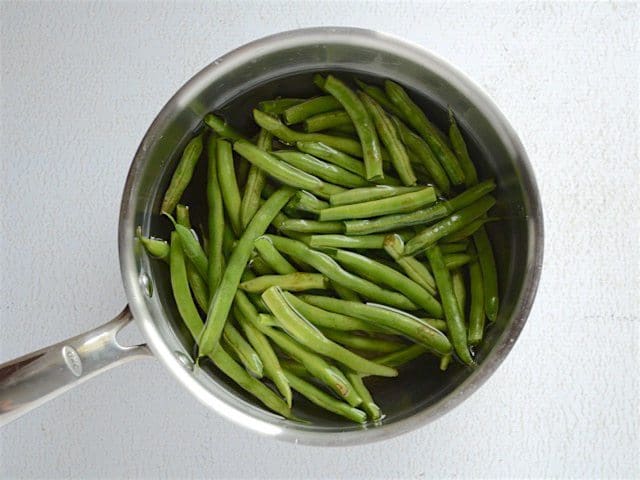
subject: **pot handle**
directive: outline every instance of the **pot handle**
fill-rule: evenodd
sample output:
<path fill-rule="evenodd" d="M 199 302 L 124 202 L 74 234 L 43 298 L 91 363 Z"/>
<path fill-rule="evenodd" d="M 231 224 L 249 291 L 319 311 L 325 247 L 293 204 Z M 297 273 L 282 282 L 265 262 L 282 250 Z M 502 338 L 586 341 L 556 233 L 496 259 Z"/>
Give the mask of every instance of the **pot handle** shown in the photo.
<path fill-rule="evenodd" d="M 116 334 L 133 319 L 128 305 L 120 314 L 106 324 L 88 332 L 5 363 L 0 365 L 0 426 L 8 423 L 85 381 L 107 370 L 135 359 L 151 356 L 151 352 L 145 344 L 123 347 L 117 342 Z"/>

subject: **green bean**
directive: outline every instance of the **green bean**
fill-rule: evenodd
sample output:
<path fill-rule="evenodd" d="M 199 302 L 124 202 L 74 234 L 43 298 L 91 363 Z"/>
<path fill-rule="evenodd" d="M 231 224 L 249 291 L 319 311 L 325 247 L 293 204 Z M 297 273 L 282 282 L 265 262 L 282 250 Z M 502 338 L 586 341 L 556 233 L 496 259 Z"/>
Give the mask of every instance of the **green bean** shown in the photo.
<path fill-rule="evenodd" d="M 186 261 L 186 271 L 189 285 L 198 306 L 205 312 L 207 311 L 209 299 L 209 290 L 206 282 L 203 277 L 199 274 L 194 265 L 191 261 Z M 176 215 L 177 223 L 186 228 L 191 229 L 191 224 L 188 207 L 178 204 L 176 207 Z"/>
<path fill-rule="evenodd" d="M 282 275 L 295 273 L 296 269 L 290 264 L 284 256 L 282 256 L 267 237 L 260 237 L 254 242 L 254 246 L 260 255 L 273 270 Z"/>
<path fill-rule="evenodd" d="M 467 148 L 461 132 L 453 115 L 453 111 L 449 108 L 449 119 L 450 123 L 449 132 L 449 138 L 452 146 L 461 168 L 464 173 L 465 181 L 465 185 L 469 187 L 478 183 L 478 175 L 475 167 L 469 156 Z"/>
<path fill-rule="evenodd" d="M 357 135 L 357 131 L 351 122 L 350 124 L 338 125 L 332 128 L 325 130 L 324 133 L 328 135 L 337 136 L 342 136 L 346 138 L 350 138 L 356 140 L 358 139 Z"/>
<path fill-rule="evenodd" d="M 268 263 L 264 261 L 263 257 L 256 256 L 249 261 L 249 265 L 252 271 L 257 275 L 266 276 L 271 275 L 275 273 Z M 253 291 L 248 293 L 254 293 Z"/>
<path fill-rule="evenodd" d="M 286 377 L 293 389 L 297 391 L 313 403 L 322 408 L 342 416 L 358 423 L 365 423 L 367 416 L 365 412 L 338 400 L 325 393 L 313 385 L 295 375 L 290 370 L 285 370 Z"/>
<path fill-rule="evenodd" d="M 471 205 L 453 213 L 453 214 L 437 223 L 426 228 L 420 232 L 405 244 L 405 255 L 413 255 L 418 251 L 433 244 L 443 237 L 458 230 L 472 221 L 486 213 L 495 203 L 495 199 L 490 195 L 486 195 Z"/>
<path fill-rule="evenodd" d="M 339 330 L 325 329 L 321 329 L 322 332 L 327 338 L 352 349 L 365 352 L 384 353 L 391 353 L 407 346 L 405 344 L 395 341 L 375 337 L 365 336 Z"/>
<path fill-rule="evenodd" d="M 355 331 L 353 330 L 380 332 L 381 329 L 368 322 L 336 312 L 331 312 L 312 305 L 289 293 L 285 292 L 285 297 L 290 304 L 301 314 L 317 327 L 326 328 L 333 330 L 348 331 Z"/>
<path fill-rule="evenodd" d="M 222 250 L 224 257 L 228 257 L 231 253 L 235 247 L 237 243 L 235 236 L 231 230 L 231 226 L 225 223 L 224 228 L 222 242 Z"/>
<path fill-rule="evenodd" d="M 378 326 L 386 328 L 428 348 L 429 350 L 439 354 L 445 354 L 451 351 L 451 345 L 448 339 L 443 333 L 416 317 L 405 312 L 384 306 L 351 302 L 327 297 L 308 295 L 302 295 L 300 299 L 322 309 L 345 314 L 373 323 Z"/>
<path fill-rule="evenodd" d="M 289 359 L 285 358 L 281 358 L 279 361 L 281 366 L 288 371 L 301 378 L 306 379 L 310 381 L 314 381 L 314 378 L 303 365 L 296 361 Z"/>
<path fill-rule="evenodd" d="M 477 345 L 482 341 L 485 321 L 483 280 L 479 260 L 475 259 L 469 265 L 469 279 L 470 301 L 468 324 L 468 341 L 470 345 Z M 471 244 L 469 247 L 469 253 L 472 257 L 475 253 L 475 248 Z"/>
<path fill-rule="evenodd" d="M 473 236 L 478 258 L 482 272 L 484 292 L 485 312 L 489 320 L 494 322 L 497 317 L 499 301 L 498 298 L 498 288 L 496 266 L 492 247 L 485 228 L 483 226 L 476 231 Z"/>
<path fill-rule="evenodd" d="M 387 235 L 384 240 L 384 249 L 398 264 L 407 275 L 410 278 L 432 295 L 436 295 L 435 280 L 427 268 L 420 261 L 413 257 L 407 257 L 403 256 L 404 248 L 404 243 L 402 238 L 396 234 L 391 235 Z"/>
<path fill-rule="evenodd" d="M 355 372 L 346 372 L 347 377 L 355 389 L 363 400 L 361 407 L 366 413 L 369 418 L 374 421 L 380 420 L 382 415 L 379 407 L 375 403 L 370 393 L 363 382 L 361 375 Z"/>
<path fill-rule="evenodd" d="M 404 119 L 403 112 L 396 107 L 387 96 L 385 92 L 379 87 L 367 84 L 361 81 L 356 79 L 356 82 L 361 90 L 372 98 L 384 108 L 388 112 L 400 118 Z"/>
<path fill-rule="evenodd" d="M 217 142 L 217 157 L 218 179 L 225 179 L 219 183 L 225 208 L 227 215 L 230 220 L 234 232 L 238 237 L 242 232 L 242 223 L 240 219 L 240 214 L 241 198 L 235 173 L 233 156 L 231 144 L 225 140 L 219 139 Z"/>
<path fill-rule="evenodd" d="M 396 118 L 392 118 L 402 141 L 413 155 L 418 158 L 438 188 L 447 195 L 450 191 L 451 186 L 447 174 L 438 161 L 427 143 L 419 136 L 413 132 L 402 122 Z"/>
<path fill-rule="evenodd" d="M 223 272 L 223 240 L 225 228 L 225 223 L 223 207 L 222 195 L 219 184 L 217 162 L 217 140 L 213 135 L 209 137 L 207 146 L 208 160 L 207 195 L 208 217 L 208 229 L 210 242 L 208 260 L 208 273 L 206 277 L 208 280 L 210 295 L 214 293 L 217 288 Z"/>
<path fill-rule="evenodd" d="M 288 108 L 306 101 L 306 99 L 300 98 L 277 98 L 275 99 L 262 101 L 258 103 L 258 108 L 262 111 L 269 114 L 274 115 L 280 115 Z"/>
<path fill-rule="evenodd" d="M 331 207 L 320 211 L 319 218 L 322 221 L 331 221 L 358 218 L 366 218 L 391 214 L 412 212 L 425 205 L 433 203 L 436 199 L 435 190 L 431 187 L 424 187 L 421 190 L 381 199 L 346 205 Z"/>
<path fill-rule="evenodd" d="M 243 140 L 244 136 L 238 132 L 233 128 L 226 123 L 223 119 L 217 116 L 212 114 L 207 114 L 204 119 L 205 124 L 209 127 L 220 137 L 226 139 L 233 140 L 231 141 Z"/>
<path fill-rule="evenodd" d="M 262 326 L 261 331 L 266 335 L 281 349 L 290 356 L 299 362 L 308 370 L 310 374 L 328 387 L 340 397 L 346 400 L 350 405 L 355 406 L 361 404 L 362 400 L 352 387 L 350 383 L 341 371 L 337 368 L 329 363 L 320 356 L 310 351 L 306 348 L 300 345 L 287 334 L 271 327 Z M 260 314 L 261 319 L 266 315 Z"/>
<path fill-rule="evenodd" d="M 416 310 L 416 305 L 404 296 L 398 293 L 386 290 L 371 282 L 350 273 L 343 269 L 328 255 L 310 248 L 302 242 L 268 234 L 277 250 L 311 266 L 331 280 L 371 299 L 379 302 L 407 310 Z"/>
<path fill-rule="evenodd" d="M 335 234 L 326 234 L 322 235 L 312 235 L 310 236 L 308 245 L 312 248 L 320 249 L 327 248 L 365 249 L 382 249 L 385 237 L 385 235 L 381 234 L 354 236 Z M 406 238 L 410 238 L 412 233 L 403 231 L 402 235 Z"/>
<path fill-rule="evenodd" d="M 320 210 L 330 207 L 328 203 L 319 199 L 312 194 L 303 190 L 299 190 L 287 204 L 287 208 L 294 210 L 296 210 L 318 214 Z"/>
<path fill-rule="evenodd" d="M 463 317 L 457 299 L 453 290 L 451 275 L 445 266 L 442 254 L 438 245 L 436 244 L 426 248 L 426 254 L 434 274 L 442 303 L 449 333 L 456 353 L 462 362 L 470 365 L 474 364 L 468 348 L 466 329 Z"/>
<path fill-rule="evenodd" d="M 395 230 L 400 228 L 428 223 L 441 219 L 463 208 L 472 204 L 483 196 L 495 189 L 495 184 L 493 180 L 488 180 L 466 190 L 459 195 L 449 200 L 440 202 L 430 207 L 406 214 L 387 215 L 379 218 L 362 220 L 349 220 L 345 221 L 345 234 L 361 235 L 365 234 Z"/>
<path fill-rule="evenodd" d="M 399 367 L 421 356 L 428 351 L 423 345 L 415 344 L 400 350 L 378 357 L 374 358 L 374 362 L 393 367 Z M 442 356 L 444 357 L 449 356 L 449 354 Z"/>
<path fill-rule="evenodd" d="M 491 222 L 499 220 L 499 218 L 495 217 L 488 217 L 484 216 L 475 220 L 464 227 L 453 233 L 442 238 L 442 242 L 457 242 L 465 240 L 469 237 L 473 235 L 477 230 L 485 224 Z"/>
<path fill-rule="evenodd" d="M 248 142 L 240 141 L 233 144 L 233 149 L 242 156 L 277 180 L 287 185 L 300 189 L 308 190 L 320 196 L 328 197 L 333 193 L 337 193 L 344 190 L 340 187 L 325 183 L 320 179 L 286 163 L 281 161 L 276 157 L 270 153 L 262 150 Z"/>
<path fill-rule="evenodd" d="M 314 74 L 313 78 L 313 82 L 321 91 L 326 93 L 325 86 L 326 79 L 321 75 L 319 74 Z"/>
<path fill-rule="evenodd" d="M 260 206 L 261 193 L 266 183 L 266 175 L 264 171 L 255 165 L 251 164 L 241 203 L 240 214 L 240 219 L 244 229 Z M 271 151 L 272 136 L 271 133 L 261 128 L 257 142 L 257 147 L 265 151 Z"/>
<path fill-rule="evenodd" d="M 337 110 L 341 108 L 341 104 L 331 95 L 312 98 L 295 105 L 291 106 L 285 110 L 282 114 L 284 120 L 287 125 L 296 124 L 316 115 Z"/>
<path fill-rule="evenodd" d="M 203 148 L 203 134 L 201 133 L 190 141 L 183 151 L 182 156 L 171 179 L 169 186 L 164 196 L 161 207 L 161 212 L 163 212 L 171 214 L 191 180 L 194 170 Z"/>
<path fill-rule="evenodd" d="M 463 184 L 465 180 L 464 173 L 461 168 L 457 159 L 446 143 L 441 137 L 437 128 L 429 121 L 424 113 L 409 97 L 404 89 L 399 85 L 389 80 L 385 81 L 385 89 L 387 94 L 391 100 L 405 116 L 408 122 L 422 137 L 426 141 L 444 169 L 454 185 L 459 185 Z"/>
<path fill-rule="evenodd" d="M 269 131 L 286 144 L 294 144 L 299 141 L 320 142 L 344 152 L 357 157 L 362 157 L 363 153 L 361 145 L 358 141 L 348 138 L 328 135 L 320 133 L 309 133 L 299 132 L 289 128 L 278 119 L 262 112 L 254 109 L 253 114 L 255 122 L 261 127 Z"/>
<path fill-rule="evenodd" d="M 252 165 L 244 158 L 240 158 L 237 162 L 235 174 L 237 185 L 239 191 L 244 190 L 248 176 L 249 171 Z"/>
<path fill-rule="evenodd" d="M 322 274 L 310 273 L 296 272 L 283 275 L 264 275 L 251 280 L 240 283 L 239 288 L 250 293 L 261 293 L 270 288 L 276 286 L 285 290 L 296 292 L 308 290 L 319 289 L 323 290 L 329 288 L 329 283 L 326 277 Z"/>
<path fill-rule="evenodd" d="M 365 167 L 367 180 L 373 180 L 384 177 L 382 165 L 382 154 L 380 144 L 374 123 L 369 112 L 356 93 L 351 90 L 347 85 L 330 74 L 326 80 L 324 88 L 336 98 L 347 112 L 353 123 L 356 128 L 362 147 L 362 151 Z"/>
<path fill-rule="evenodd" d="M 350 188 L 367 186 L 371 184 L 361 177 L 348 171 L 338 166 L 322 161 L 311 155 L 291 150 L 284 150 L 273 152 L 278 158 L 299 169 L 333 184 Z"/>
<path fill-rule="evenodd" d="M 175 208 L 176 212 L 176 222 L 184 226 L 189 229 L 192 229 L 190 218 L 189 207 L 185 205 L 181 204 L 177 204 Z"/>
<path fill-rule="evenodd" d="M 471 255 L 465 254 L 461 254 L 450 254 L 444 255 L 444 260 L 446 268 L 450 270 L 454 270 L 459 268 L 469 263 L 472 259 Z"/>
<path fill-rule="evenodd" d="M 447 330 L 447 325 L 445 320 L 439 319 L 425 318 L 421 318 L 421 320 L 433 327 L 442 332 L 446 332 Z"/>
<path fill-rule="evenodd" d="M 315 115 L 304 120 L 303 124 L 303 128 L 306 132 L 310 133 L 327 130 L 333 128 L 346 125 L 352 125 L 351 117 L 343 110 L 336 110 Z"/>
<path fill-rule="evenodd" d="M 136 230 L 136 237 L 143 246 L 149 255 L 153 258 L 169 262 L 170 251 L 170 247 L 167 241 L 151 237 L 144 237 L 141 232 L 143 231 L 139 225 Z"/>
<path fill-rule="evenodd" d="M 247 371 L 257 378 L 262 378 L 263 374 L 263 365 L 259 356 L 249 343 L 245 340 L 237 329 L 229 322 L 227 322 L 223 330 L 223 337 L 226 343 L 236 354 Z"/>
<path fill-rule="evenodd" d="M 445 259 L 445 265 L 451 272 L 452 284 L 454 293 L 456 298 L 458 302 L 459 309 L 464 321 L 465 317 L 466 293 L 465 281 L 461 270 L 457 269 L 452 270 L 447 266 L 445 257 L 442 258 Z"/>
<path fill-rule="evenodd" d="M 361 92 L 360 98 L 373 120 L 379 136 L 390 155 L 392 163 L 402 182 L 406 186 L 411 186 L 417 184 L 417 179 L 412 168 L 408 153 L 398 134 L 394 125 L 382 108 L 377 102 L 367 95 Z"/>
<path fill-rule="evenodd" d="M 395 370 L 376 364 L 356 354 L 325 337 L 319 329 L 312 324 L 295 309 L 286 299 L 281 288 L 276 286 L 269 288 L 262 294 L 262 298 L 279 323 L 286 332 L 302 345 L 326 357 L 331 358 L 356 371 L 368 374 L 389 377 L 398 375 Z"/>
<path fill-rule="evenodd" d="M 241 387 L 259 400 L 267 407 L 286 418 L 292 418 L 291 410 L 287 404 L 275 393 L 268 387 L 245 371 L 223 348 L 219 348 L 210 356 L 214 363 L 221 371 Z"/>
<path fill-rule="evenodd" d="M 270 197 L 265 204 L 261 206 L 247 227 L 230 256 L 221 281 L 212 299 L 208 312 L 206 323 L 200 338 L 200 355 L 205 355 L 216 350 L 233 298 L 234 293 L 237 289 L 243 272 L 250 257 L 255 240 L 264 233 L 275 216 L 291 197 L 295 191 L 287 187 L 282 187 Z"/>
<path fill-rule="evenodd" d="M 261 358 L 265 375 L 274 382 L 275 386 L 284 398 L 290 408 L 292 401 L 292 396 L 290 387 L 277 357 L 267 338 L 260 330 L 258 326 L 258 312 L 244 293 L 240 291 L 235 294 L 234 307 L 234 314 L 244 333 L 249 342 Z"/>
<path fill-rule="evenodd" d="M 372 187 L 354 188 L 343 192 L 332 195 L 329 200 L 332 206 L 338 206 L 359 203 L 387 198 L 418 191 L 423 189 L 423 186 L 412 186 L 408 187 L 402 186 L 395 186 L 380 185 Z"/>
<path fill-rule="evenodd" d="M 452 359 L 452 355 L 451 354 L 447 354 L 440 359 L 440 362 L 439 367 L 441 371 L 446 371 Z"/>
<path fill-rule="evenodd" d="M 366 175 L 364 164 L 361 160 L 354 158 L 347 154 L 333 148 L 320 142 L 297 141 L 295 146 L 301 151 L 309 154 L 343 168 L 364 178 Z"/>
<path fill-rule="evenodd" d="M 287 219 L 279 225 L 278 229 L 284 232 L 311 233 L 326 234 L 342 233 L 344 230 L 344 226 L 342 222 L 324 222 L 312 220 L 300 219 Z"/>
<path fill-rule="evenodd" d="M 421 308 L 438 318 L 442 317 L 442 307 L 434 297 L 417 283 L 401 273 L 391 268 L 368 257 L 350 251 L 335 249 L 330 255 L 334 258 L 347 269 L 360 275 L 365 275 L 380 284 L 386 285 L 400 292 Z"/>
<path fill-rule="evenodd" d="M 452 254 L 457 253 L 466 252 L 468 248 L 469 242 L 465 241 L 450 243 L 440 243 L 440 247 L 443 254 Z"/>

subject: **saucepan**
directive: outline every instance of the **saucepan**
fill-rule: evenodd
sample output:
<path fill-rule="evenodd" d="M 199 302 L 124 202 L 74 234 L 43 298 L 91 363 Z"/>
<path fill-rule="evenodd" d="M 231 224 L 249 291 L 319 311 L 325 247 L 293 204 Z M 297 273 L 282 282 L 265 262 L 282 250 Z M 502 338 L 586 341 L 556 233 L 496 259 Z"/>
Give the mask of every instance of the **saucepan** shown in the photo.
<path fill-rule="evenodd" d="M 0 365 L 0 421 L 5 424 L 101 372 L 132 360 L 154 355 L 197 400 L 243 427 L 280 439 L 316 445 L 339 445 L 364 443 L 392 437 L 430 422 L 464 401 L 495 371 L 512 348 L 529 315 L 540 275 L 543 249 L 543 227 L 541 205 L 535 181 L 526 153 L 514 131 L 486 94 L 452 66 L 422 48 L 382 33 L 354 28 L 311 28 L 280 33 L 249 43 L 216 60 L 189 80 L 165 105 L 144 136 L 132 162 L 123 192 L 118 233 L 120 266 L 129 305 L 116 318 L 91 331 Z M 378 425 L 351 425 L 312 410 L 303 414 L 310 422 L 286 420 L 261 408 L 221 374 L 195 366 L 192 344 L 173 305 L 167 269 L 148 258 L 136 240 L 136 228 L 140 225 L 144 233 L 168 231 L 167 221 L 159 216 L 161 198 L 183 147 L 206 113 L 236 102 L 235 111 L 242 111 L 242 102 L 249 104 L 281 94 L 313 94 L 300 90 L 300 78 L 321 71 L 344 72 L 367 79 L 392 78 L 420 96 L 426 107 L 442 125 L 448 106 L 453 109 L 468 136 L 472 154 L 481 159 L 480 172 L 497 180 L 496 198 L 501 220 L 488 228 L 495 249 L 502 306 L 497 320 L 488 331 L 483 347 L 476 352 L 477 368 L 454 368 L 444 374 L 435 365 L 414 360 L 393 383 L 382 379 L 371 387 L 386 416 Z M 133 320 L 146 337 L 146 345 L 122 346 L 116 339 L 117 332 Z"/>

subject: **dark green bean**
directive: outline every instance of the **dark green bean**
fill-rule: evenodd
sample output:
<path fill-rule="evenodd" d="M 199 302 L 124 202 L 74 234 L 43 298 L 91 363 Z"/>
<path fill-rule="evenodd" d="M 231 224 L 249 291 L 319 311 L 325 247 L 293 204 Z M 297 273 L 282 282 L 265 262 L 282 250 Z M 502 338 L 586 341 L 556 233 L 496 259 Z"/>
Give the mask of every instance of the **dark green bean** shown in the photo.
<path fill-rule="evenodd" d="M 240 214 L 240 218 L 243 229 L 248 224 L 260 205 L 261 194 L 266 182 L 266 175 L 264 171 L 257 166 L 252 164 L 250 168 L 241 203 Z M 257 142 L 257 147 L 266 151 L 270 151 L 272 142 L 272 134 L 261 128 Z"/>
<path fill-rule="evenodd" d="M 351 302 L 328 297 L 309 295 L 301 295 L 301 300 L 323 309 L 352 316 L 367 321 L 371 322 L 380 327 L 384 327 L 428 348 L 429 350 L 439 354 L 445 354 L 451 351 L 451 345 L 447 337 L 441 332 L 422 320 L 405 312 L 384 306 Z"/>
<path fill-rule="evenodd" d="M 304 120 L 303 124 L 303 128 L 306 132 L 310 133 L 322 131 L 345 125 L 352 125 L 351 117 L 343 110 L 336 110 L 315 115 Z"/>
<path fill-rule="evenodd" d="M 482 272 L 478 259 L 474 259 L 469 265 L 469 279 L 470 301 L 468 326 L 468 341 L 470 345 L 478 345 L 482 340 L 483 336 L 485 319 L 484 302 L 484 294 Z M 471 244 L 469 247 L 469 254 L 473 257 L 475 253 L 475 248 Z"/>
<path fill-rule="evenodd" d="M 279 225 L 278 229 L 284 232 L 311 233 L 326 234 L 342 233 L 344 230 L 344 226 L 342 222 L 324 222 L 312 220 L 300 219 L 287 219 Z"/>
<path fill-rule="evenodd" d="M 435 280 L 427 268 L 420 261 L 413 257 L 403 256 L 404 248 L 404 243 L 402 238 L 398 234 L 386 235 L 383 245 L 386 252 L 394 259 L 407 275 L 410 278 L 432 295 L 436 295 Z"/>
<path fill-rule="evenodd" d="M 432 269 L 443 306 L 449 334 L 451 338 L 455 351 L 462 362 L 469 365 L 474 364 L 468 348 L 466 328 L 462 314 L 456 297 L 453 288 L 451 276 L 444 263 L 442 254 L 438 245 L 429 246 L 426 250 L 426 254 Z"/>
<path fill-rule="evenodd" d="M 358 139 L 357 135 L 357 131 L 351 122 L 350 124 L 338 125 L 323 132 L 329 135 L 341 136 L 352 139 L 356 140 Z"/>
<path fill-rule="evenodd" d="M 164 196 L 161 207 L 161 212 L 172 214 L 175 207 L 180 200 L 184 191 L 190 182 L 193 175 L 194 170 L 203 148 L 203 135 L 202 133 L 190 141 L 185 148 L 181 158 L 172 177 L 168 188 Z"/>
<path fill-rule="evenodd" d="M 276 286 L 285 290 L 296 292 L 308 290 L 319 289 L 323 290 L 329 288 L 329 283 L 327 278 L 323 274 L 312 273 L 296 272 L 294 273 L 279 275 L 265 275 L 240 283 L 239 288 L 250 293 L 261 293 L 270 288 Z"/>
<path fill-rule="evenodd" d="M 473 236 L 478 258 L 482 272 L 484 291 L 485 312 L 489 320 L 493 322 L 497 317 L 499 300 L 498 299 L 498 287 L 496 267 L 494 256 L 491 244 L 484 225 L 475 232 Z"/>
<path fill-rule="evenodd" d="M 415 344 L 400 350 L 378 357 L 374 359 L 375 362 L 392 367 L 399 367 L 421 356 L 429 350 L 422 345 L 418 344 Z M 449 356 L 449 354 L 445 354 L 442 358 Z"/>
<path fill-rule="evenodd" d="M 388 112 L 400 118 L 404 119 L 403 112 L 396 107 L 387 96 L 383 89 L 377 86 L 369 85 L 361 81 L 356 79 L 355 81 L 361 90 L 372 98 L 378 103 Z"/>
<path fill-rule="evenodd" d="M 226 123 L 223 119 L 217 116 L 212 114 L 207 114 L 204 119 L 205 124 L 209 127 L 220 137 L 226 139 L 233 140 L 231 141 L 243 140 L 246 138 L 242 135 L 233 128 Z"/>
<path fill-rule="evenodd" d="M 395 370 L 376 364 L 354 353 L 329 339 L 294 308 L 286 299 L 280 287 L 271 287 L 262 294 L 262 298 L 282 328 L 298 342 L 309 349 L 343 364 L 349 368 L 362 373 L 391 377 L 398 375 Z"/>
<path fill-rule="evenodd" d="M 356 292 L 335 282 L 332 282 L 332 288 L 341 299 L 346 300 L 360 302 L 362 301 L 360 297 Z"/>
<path fill-rule="evenodd" d="M 457 242 L 465 240 L 469 237 L 473 235 L 477 230 L 485 224 L 490 222 L 500 220 L 496 217 L 487 217 L 485 216 L 477 219 L 453 233 L 442 238 L 442 242 L 448 243 L 453 242 Z"/>
<path fill-rule="evenodd" d="M 319 74 L 314 74 L 313 78 L 313 82 L 321 91 L 326 93 L 325 86 L 326 78 Z"/>
<path fill-rule="evenodd" d="M 389 80 L 385 81 L 385 90 L 390 99 L 398 109 L 402 111 L 407 121 L 422 137 L 427 143 L 440 162 L 454 186 L 463 184 L 465 180 L 464 173 L 461 168 L 457 159 L 446 143 L 441 137 L 436 127 L 429 121 L 424 113 L 409 97 L 404 89 L 399 85 Z"/>
<path fill-rule="evenodd" d="M 394 125 L 382 108 L 377 102 L 367 95 L 361 92 L 360 99 L 373 119 L 377 132 L 390 155 L 392 163 L 402 182 L 406 186 L 411 186 L 417 184 L 417 179 L 411 165 L 408 153 L 397 132 Z"/>
<path fill-rule="evenodd" d="M 367 180 L 373 180 L 384 177 L 382 166 L 382 154 L 379 141 L 374 122 L 366 108 L 356 93 L 351 90 L 347 85 L 330 74 L 325 81 L 324 88 L 335 97 L 346 111 L 351 119 L 356 129 L 361 142 Z"/>
<path fill-rule="evenodd" d="M 364 383 L 360 374 L 355 372 L 347 372 L 346 375 L 356 391 L 363 400 L 361 407 L 367 414 L 367 415 L 371 420 L 376 421 L 380 420 L 382 415 L 379 407 L 375 403 L 370 393 Z"/>
<path fill-rule="evenodd" d="M 230 310 L 234 294 L 240 282 L 241 277 L 252 252 L 255 240 L 263 234 L 275 216 L 290 199 L 294 191 L 287 187 L 282 187 L 269 198 L 266 203 L 262 205 L 249 224 L 238 242 L 229 259 L 221 281 L 211 301 L 206 323 L 200 338 L 200 355 L 206 355 L 216 350 L 228 314 Z"/>
<path fill-rule="evenodd" d="M 261 127 L 269 131 L 286 144 L 292 145 L 299 141 L 320 142 L 351 155 L 362 158 L 363 152 L 361 145 L 358 141 L 349 138 L 333 136 L 320 133 L 309 133 L 299 132 L 289 128 L 278 119 L 262 112 L 254 109 L 253 114 L 255 122 Z"/>
<path fill-rule="evenodd" d="M 428 223 L 441 219 L 463 208 L 472 204 L 483 196 L 495 189 L 495 184 L 492 180 L 488 180 L 466 190 L 459 195 L 449 200 L 440 202 L 430 207 L 406 214 L 387 215 L 379 218 L 362 220 L 349 220 L 345 221 L 345 234 L 362 235 L 372 233 L 396 230 L 406 227 Z"/>
<path fill-rule="evenodd" d="M 322 408 L 347 418 L 358 423 L 365 423 L 367 416 L 365 412 L 338 400 L 325 393 L 313 385 L 300 378 L 290 371 L 285 369 L 285 374 L 292 388 L 297 391 L 313 403 Z"/>
<path fill-rule="evenodd" d="M 486 195 L 474 203 L 454 213 L 448 217 L 431 226 L 427 227 L 410 240 L 405 244 L 405 255 L 413 255 L 417 252 L 433 244 L 443 237 L 454 232 L 483 215 L 495 204 L 495 198 L 490 195 Z"/>
<path fill-rule="evenodd" d="M 478 175 L 475 167 L 469 156 L 465 141 L 454 117 L 453 112 L 450 108 L 449 111 L 449 119 L 450 123 L 449 132 L 449 138 L 452 146 L 461 168 L 464 173 L 465 181 L 465 185 L 469 187 L 478 183 Z"/>
<path fill-rule="evenodd" d="M 233 149 L 242 156 L 277 180 L 283 183 L 299 189 L 304 189 L 321 196 L 327 197 L 334 193 L 344 191 L 341 187 L 325 183 L 320 179 L 282 161 L 270 153 L 262 150 L 248 142 L 241 141 L 234 143 Z"/>
<path fill-rule="evenodd" d="M 288 108 L 281 114 L 287 126 L 288 125 L 296 124 L 316 115 L 341 109 L 341 104 L 331 95 L 312 98 Z"/>
<path fill-rule="evenodd" d="M 332 206 L 337 206 L 361 203 L 361 202 L 377 200 L 396 196 L 404 194 L 418 191 L 424 188 L 423 186 L 412 186 L 408 187 L 402 186 L 395 186 L 379 185 L 372 187 L 354 188 L 343 192 L 332 195 L 329 200 Z"/>
<path fill-rule="evenodd" d="M 328 255 L 310 248 L 302 242 L 268 234 L 277 250 L 311 266 L 334 282 L 338 283 L 372 300 L 407 310 L 413 310 L 417 308 L 415 304 L 401 294 L 384 289 L 373 283 L 350 273 L 343 269 Z"/>
<path fill-rule="evenodd" d="M 451 269 L 447 266 L 445 258 L 445 265 L 451 272 L 452 284 L 454 293 L 459 305 L 459 309 L 463 319 L 466 323 L 465 317 L 466 309 L 465 310 L 466 302 L 466 290 L 464 277 L 462 271 L 458 269 Z"/>
<path fill-rule="evenodd" d="M 306 101 L 306 99 L 300 98 L 277 98 L 275 99 L 262 101 L 258 103 L 258 108 L 262 111 L 269 114 L 274 115 L 280 115 L 288 108 Z"/>
<path fill-rule="evenodd" d="M 448 243 L 440 243 L 441 250 L 443 254 L 451 254 L 465 252 L 467 251 L 469 243 L 468 241 L 460 241 L 462 242 Z"/>
<path fill-rule="evenodd" d="M 435 317 L 441 318 L 443 313 L 442 307 L 439 303 L 430 293 L 408 277 L 390 267 L 376 261 L 368 257 L 349 251 L 337 249 L 331 251 L 330 255 L 334 258 L 347 269 L 359 275 L 367 276 L 379 284 L 385 285 L 398 291 L 404 295 L 417 305 Z"/>
<path fill-rule="evenodd" d="M 364 352 L 371 352 L 380 354 L 385 353 L 389 353 L 400 349 L 406 347 L 406 344 L 396 341 L 380 338 L 355 334 L 355 333 L 329 329 L 321 329 L 322 333 L 331 340 L 350 348 Z"/>
<path fill-rule="evenodd" d="M 322 161 L 311 155 L 291 150 L 282 150 L 273 152 L 278 158 L 299 169 L 333 184 L 349 188 L 368 186 L 370 183 L 361 177 L 333 164 Z"/>
<path fill-rule="evenodd" d="M 449 270 L 453 270 L 461 267 L 469 263 L 472 259 L 471 255 L 465 254 L 456 253 L 444 255 L 444 259 L 445 265 Z"/>
<path fill-rule="evenodd" d="M 223 240 L 225 228 L 225 223 L 222 196 L 219 184 L 217 162 L 217 140 L 212 134 L 207 143 L 208 165 L 207 192 L 208 218 L 208 229 L 210 242 L 208 258 L 208 272 L 207 277 L 211 296 L 217 288 L 223 272 Z"/>
<path fill-rule="evenodd" d="M 319 218 L 322 221 L 331 221 L 349 219 L 374 217 L 392 214 L 412 212 L 425 205 L 433 203 L 436 199 L 435 190 L 431 187 L 425 187 L 420 190 L 391 197 L 385 198 L 353 204 L 331 207 L 320 211 Z"/>

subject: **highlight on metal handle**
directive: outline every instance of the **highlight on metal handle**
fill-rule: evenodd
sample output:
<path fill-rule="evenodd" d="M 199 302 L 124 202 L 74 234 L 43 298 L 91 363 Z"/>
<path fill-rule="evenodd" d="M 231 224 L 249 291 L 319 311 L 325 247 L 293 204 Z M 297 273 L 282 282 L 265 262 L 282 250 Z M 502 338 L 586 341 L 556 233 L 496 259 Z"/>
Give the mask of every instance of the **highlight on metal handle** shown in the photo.
<path fill-rule="evenodd" d="M 120 314 L 106 324 L 88 332 L 5 363 L 0 365 L 0 427 L 89 379 L 107 370 L 135 359 L 149 356 L 151 354 L 146 344 L 124 347 L 117 342 L 116 334 L 133 319 L 128 305 Z"/>

